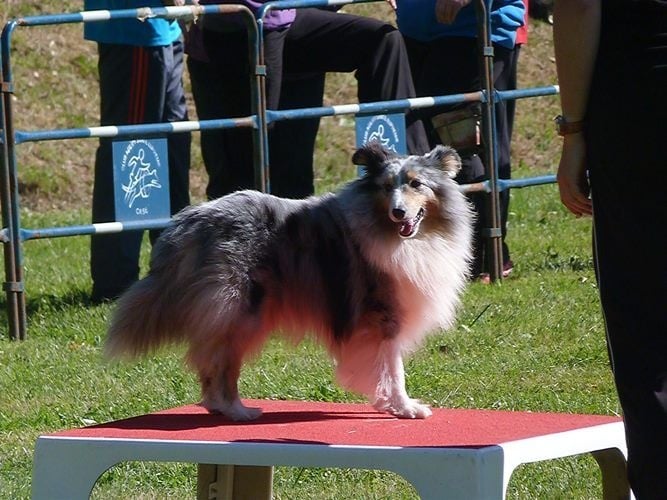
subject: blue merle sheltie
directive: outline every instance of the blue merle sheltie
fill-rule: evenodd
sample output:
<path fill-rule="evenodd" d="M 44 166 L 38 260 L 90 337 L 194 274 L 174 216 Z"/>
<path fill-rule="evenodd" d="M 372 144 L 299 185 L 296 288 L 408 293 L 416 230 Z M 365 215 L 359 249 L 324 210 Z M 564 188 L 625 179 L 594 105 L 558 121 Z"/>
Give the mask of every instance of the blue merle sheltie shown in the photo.
<path fill-rule="evenodd" d="M 352 161 L 366 172 L 336 193 L 299 200 L 284 199 L 254 191 L 240 191 L 181 211 L 153 248 L 149 273 L 120 297 L 108 333 L 106 351 L 113 356 L 144 354 L 164 343 L 183 342 L 188 344 L 187 359 L 200 378 L 204 407 L 235 420 L 257 419 L 262 410 L 244 406 L 239 397 L 237 383 L 243 362 L 259 350 L 272 331 L 297 340 L 310 333 L 329 351 L 335 363 L 337 381 L 345 388 L 366 395 L 375 408 L 403 418 L 426 418 L 432 413 L 428 406 L 410 398 L 406 392 L 403 359 L 432 329 L 451 327 L 469 269 L 472 211 L 453 179 L 461 166 L 459 155 L 449 147 L 439 146 L 424 156 L 398 156 L 373 142 L 355 151 Z"/>

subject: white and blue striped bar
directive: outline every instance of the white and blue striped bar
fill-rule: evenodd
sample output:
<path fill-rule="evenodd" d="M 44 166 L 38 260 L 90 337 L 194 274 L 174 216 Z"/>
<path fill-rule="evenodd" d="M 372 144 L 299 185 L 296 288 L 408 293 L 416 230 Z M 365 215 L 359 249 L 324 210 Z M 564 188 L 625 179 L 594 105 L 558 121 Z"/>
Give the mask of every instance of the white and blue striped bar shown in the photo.
<path fill-rule="evenodd" d="M 550 86 L 538 87 L 523 89 L 518 89 L 502 91 L 495 91 L 495 97 L 497 101 L 505 101 L 515 99 L 530 98 L 535 97 L 556 95 L 559 94 L 559 85 L 552 85 Z"/>
<path fill-rule="evenodd" d="M 540 185 L 551 184 L 556 183 L 556 175 L 550 175 L 523 178 L 519 179 L 497 179 L 497 183 L 498 191 L 501 192 L 512 188 L 514 189 Z M 480 192 L 491 193 L 490 181 L 486 180 L 481 182 L 460 185 L 459 190 L 465 193 Z"/>
<path fill-rule="evenodd" d="M 267 110 L 266 114 L 268 123 L 285 120 L 363 113 L 376 114 L 404 111 L 436 106 L 459 104 L 466 102 L 486 102 L 486 93 L 482 91 L 468 93 L 429 97 L 423 97 L 368 103 L 338 105 L 327 107 L 318 107 L 287 110 Z M 533 88 L 494 92 L 498 100 L 504 100 L 553 95 L 558 94 L 558 85 Z"/>
<path fill-rule="evenodd" d="M 129 9 L 84 11 L 73 13 L 67 13 L 47 15 L 28 16 L 16 19 L 14 22 L 20 26 L 34 26 L 56 24 L 62 24 L 86 22 L 101 22 L 113 19 L 138 19 L 143 20 L 154 17 L 171 19 L 196 17 L 201 15 L 236 12 L 248 9 L 242 5 L 194 5 Z"/>
<path fill-rule="evenodd" d="M 64 227 L 38 229 L 34 230 L 28 229 L 21 229 L 21 241 L 36 239 L 53 238 L 83 235 L 110 234 L 131 230 L 140 230 L 161 229 L 170 225 L 172 221 L 168 218 L 151 219 L 135 221 L 96 223 L 87 225 L 83 225 Z"/>
<path fill-rule="evenodd" d="M 30 131 L 15 131 L 15 143 L 33 142 L 55 140 L 102 137 L 107 138 L 124 138 L 141 136 L 187 132 L 213 129 L 243 127 L 258 128 L 258 118 L 254 115 L 248 117 L 198 121 L 187 121 L 133 125 L 103 126 L 79 128 Z"/>
<path fill-rule="evenodd" d="M 282 0 L 265 3 L 257 12 L 257 18 L 259 21 L 263 21 L 264 17 L 268 11 L 275 9 L 286 9 L 301 8 L 316 7 L 339 6 L 350 4 L 357 4 L 373 2 L 378 0 Z"/>
<path fill-rule="evenodd" d="M 379 114 L 404 111 L 410 109 L 415 109 L 438 105 L 454 104 L 477 101 L 484 102 L 485 98 L 482 91 L 470 93 L 446 96 L 415 98 L 355 104 L 340 105 L 275 111 L 271 110 L 266 110 L 267 122 L 271 123 L 277 121 L 340 115 L 345 114 Z"/>

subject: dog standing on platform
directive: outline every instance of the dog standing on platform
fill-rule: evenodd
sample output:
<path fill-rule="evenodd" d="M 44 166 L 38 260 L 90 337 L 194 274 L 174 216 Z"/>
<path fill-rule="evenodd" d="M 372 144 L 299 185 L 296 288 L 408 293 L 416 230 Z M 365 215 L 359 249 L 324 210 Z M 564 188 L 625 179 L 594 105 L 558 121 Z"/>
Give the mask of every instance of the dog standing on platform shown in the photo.
<path fill-rule="evenodd" d="M 236 385 L 244 359 L 258 351 L 272 331 L 300 340 L 306 333 L 313 333 L 335 360 L 337 381 L 344 387 L 367 396 L 376 409 L 404 418 L 427 418 L 431 413 L 429 407 L 407 396 L 402 357 L 416 347 L 431 329 L 451 327 L 467 277 L 470 257 L 472 211 L 453 179 L 460 168 L 460 158 L 452 148 L 439 146 L 425 156 L 397 156 L 374 142 L 356 151 L 351 161 L 365 168 L 365 175 L 347 184 L 338 193 L 298 200 L 283 199 L 253 191 L 241 191 L 181 211 L 153 248 L 149 275 L 134 284 L 119 300 L 109 330 L 105 351 L 112 356 L 144 354 L 167 342 L 188 342 L 187 360 L 200 377 L 204 407 L 238 421 L 257 418 L 262 410 L 243 406 Z"/>

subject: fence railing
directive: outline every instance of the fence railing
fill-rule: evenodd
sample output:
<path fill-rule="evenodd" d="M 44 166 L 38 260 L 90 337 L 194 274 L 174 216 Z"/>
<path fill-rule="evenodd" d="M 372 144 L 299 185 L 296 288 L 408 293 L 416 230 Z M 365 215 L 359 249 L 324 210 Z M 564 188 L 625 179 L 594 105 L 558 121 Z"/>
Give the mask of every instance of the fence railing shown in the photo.
<path fill-rule="evenodd" d="M 558 94 L 558 86 L 550 86 L 497 92 L 493 87 L 492 74 L 493 54 L 488 27 L 489 23 L 488 0 L 475 0 L 479 20 L 480 57 L 483 63 L 482 85 L 479 91 L 453 95 L 425 97 L 368 103 L 341 104 L 332 106 L 282 110 L 267 110 L 264 86 L 266 73 L 262 46 L 264 17 L 269 11 L 277 9 L 318 7 L 373 2 L 377 0 L 282 0 L 266 3 L 254 17 L 247 7 L 233 4 L 90 11 L 25 17 L 10 20 L 4 27 L 0 41 L 0 120 L 0 141 L 2 148 L 0 159 L 0 197 L 3 225 L 0 236 L 4 251 L 5 279 L 3 286 L 6 295 L 9 336 L 13 339 L 26 339 L 27 326 L 22 246 L 28 240 L 162 228 L 171 221 L 163 218 L 59 227 L 25 228 L 21 226 L 18 184 L 19 167 L 16 156 L 16 147 L 24 143 L 94 138 L 134 138 L 157 134 L 167 134 L 239 127 L 251 128 L 253 132 L 255 187 L 263 191 L 269 191 L 269 152 L 267 126 L 272 122 L 349 114 L 381 114 L 413 110 L 421 108 L 470 102 L 481 102 L 483 110 L 483 133 L 488 181 L 462 186 L 462 191 L 484 191 L 491 197 L 491 226 L 486 232 L 494 263 L 491 274 L 492 279 L 500 279 L 502 263 L 501 240 L 498 193 L 506 189 L 553 183 L 556 177 L 552 175 L 518 179 L 499 179 L 497 172 L 496 133 L 494 103 L 507 100 Z M 252 67 L 249 84 L 251 88 L 251 114 L 247 117 L 134 125 L 98 126 L 44 130 L 15 130 L 12 97 L 14 90 L 11 57 L 11 37 L 16 28 L 62 24 L 104 22 L 114 19 L 145 18 L 191 19 L 206 15 L 222 15 L 241 14 L 246 23 L 250 41 L 248 57 Z"/>

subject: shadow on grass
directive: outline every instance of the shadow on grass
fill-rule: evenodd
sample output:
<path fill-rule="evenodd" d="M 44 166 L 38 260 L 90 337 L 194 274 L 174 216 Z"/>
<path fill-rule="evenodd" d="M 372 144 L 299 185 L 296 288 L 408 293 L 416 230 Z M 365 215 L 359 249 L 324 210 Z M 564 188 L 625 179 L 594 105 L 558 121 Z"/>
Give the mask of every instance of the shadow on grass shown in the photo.
<path fill-rule="evenodd" d="M 35 313 L 41 311 L 63 311 L 75 307 L 86 307 L 84 308 L 94 307 L 99 305 L 91 301 L 90 294 L 90 290 L 86 289 L 73 289 L 62 295 L 47 294 L 43 294 L 27 298 L 26 308 L 28 314 Z"/>
<path fill-rule="evenodd" d="M 90 297 L 90 290 L 78 289 L 73 289 L 62 295 L 48 294 L 27 294 L 26 299 L 26 310 L 28 315 L 46 311 L 54 312 L 63 311 L 73 307 L 82 308 L 97 307 L 99 304 L 93 302 Z M 0 299 L 0 310 L 6 310 L 7 306 L 6 296 L 3 295 Z"/>

